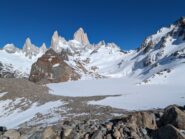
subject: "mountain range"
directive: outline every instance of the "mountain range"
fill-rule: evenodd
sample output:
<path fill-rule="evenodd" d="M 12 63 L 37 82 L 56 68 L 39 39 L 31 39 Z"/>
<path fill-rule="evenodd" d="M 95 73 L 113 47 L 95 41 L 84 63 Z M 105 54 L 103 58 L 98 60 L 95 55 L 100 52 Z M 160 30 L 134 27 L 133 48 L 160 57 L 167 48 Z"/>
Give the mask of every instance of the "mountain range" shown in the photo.
<path fill-rule="evenodd" d="M 73 39 L 67 40 L 56 31 L 52 34 L 50 47 L 46 47 L 45 42 L 39 47 L 33 44 L 30 38 L 27 38 L 22 49 L 18 48 L 13 44 L 7 44 L 0 50 L 0 130 L 6 129 L 1 126 L 5 126 L 9 129 L 14 128 L 18 129 L 21 137 L 30 139 L 41 138 L 40 135 L 45 127 L 50 126 L 55 126 L 60 129 L 61 125 L 72 132 L 73 127 L 79 132 L 84 137 L 82 130 L 86 129 L 85 123 L 91 121 L 99 121 L 97 125 L 93 124 L 93 130 L 89 128 L 87 132 L 97 131 L 100 121 L 106 121 L 119 116 L 123 117 L 133 111 L 141 111 L 135 118 L 131 117 L 130 119 L 141 119 L 141 125 L 148 122 L 155 125 L 153 121 L 157 122 L 166 111 L 161 109 L 173 104 L 183 107 L 173 108 L 171 113 L 165 117 L 181 119 L 179 123 L 183 123 L 185 120 L 184 110 L 182 112 L 177 108 L 184 109 L 185 102 L 184 84 L 185 80 L 184 72 L 185 68 L 185 17 L 183 17 L 167 27 L 163 27 L 153 34 L 149 36 L 134 50 L 124 51 L 114 43 L 106 43 L 102 40 L 97 44 L 93 44 L 88 38 L 87 33 L 80 27 L 74 34 Z M 138 135 L 149 135 L 150 131 L 145 134 L 143 130 L 147 130 L 147 127 L 137 129 Z M 143 111 L 152 112 L 151 114 L 143 115 Z M 124 131 L 131 130 L 128 125 Z M 129 133 L 129 138 L 136 138 Z M 179 114 L 184 118 L 177 118 Z M 115 129 L 111 129 L 112 134 Z M 48 135 L 50 130 L 45 133 Z M 77 123 L 73 122 L 77 119 Z M 104 132 L 104 128 L 100 129 Z M 74 137 L 78 136 L 74 133 Z M 131 124 L 129 119 L 128 124 Z M 139 120 L 135 124 L 137 125 Z"/>
<path fill-rule="evenodd" d="M 27 38 L 22 49 L 17 48 L 14 44 L 6 44 L 0 51 L 0 78 L 29 78 L 30 81 L 42 83 L 63 82 L 71 80 L 83 80 L 97 78 L 118 78 L 127 76 L 142 79 L 143 83 L 155 82 L 156 77 L 157 78 L 165 77 L 179 67 L 183 68 L 185 60 L 185 18 L 183 17 L 167 27 L 163 27 L 153 34 L 147 37 L 137 49 L 128 51 L 121 50 L 121 48 L 114 43 L 106 43 L 102 40 L 97 44 L 91 44 L 87 35 L 81 27 L 75 32 L 72 40 L 67 40 L 63 37 L 59 35 L 57 31 L 54 32 L 51 41 L 51 45 L 48 49 L 44 42 L 40 48 L 31 43 L 31 39 Z"/>

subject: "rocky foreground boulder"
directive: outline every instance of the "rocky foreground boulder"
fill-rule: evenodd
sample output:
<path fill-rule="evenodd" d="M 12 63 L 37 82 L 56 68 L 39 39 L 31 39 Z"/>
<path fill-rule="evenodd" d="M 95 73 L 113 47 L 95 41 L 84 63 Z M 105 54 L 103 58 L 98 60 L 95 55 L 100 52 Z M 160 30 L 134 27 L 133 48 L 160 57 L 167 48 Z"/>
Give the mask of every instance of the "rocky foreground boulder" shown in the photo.
<path fill-rule="evenodd" d="M 171 124 L 176 127 L 180 129 L 185 130 L 185 113 L 178 108 L 174 106 L 169 106 L 171 107 L 167 107 L 165 110 L 164 114 L 160 120 L 160 126 L 165 126 L 163 125 Z"/>
<path fill-rule="evenodd" d="M 91 119 L 73 120 L 74 119 L 64 121 L 60 123 L 46 127 L 35 127 L 26 129 L 22 129 L 14 130 L 13 129 L 6 131 L 6 128 L 0 126 L 0 139 L 185 139 L 185 130 L 179 129 L 179 125 L 171 123 L 164 117 L 168 116 L 172 121 L 176 119 L 176 122 L 183 122 L 184 117 L 185 109 L 180 109 L 176 106 L 171 106 L 163 110 L 157 110 L 141 112 L 135 112 L 127 113 L 123 116 L 108 120 L 103 121 Z M 171 112 L 173 110 L 177 111 L 177 113 Z M 175 118 L 180 116 L 182 118 Z M 167 120 L 166 122 L 163 120 Z"/>
<path fill-rule="evenodd" d="M 172 125 L 168 124 L 170 125 L 164 125 L 166 126 L 162 127 L 156 131 L 152 134 L 152 139 L 184 139 L 185 137 L 181 131 Z"/>
<path fill-rule="evenodd" d="M 81 76 L 77 73 L 76 73 L 74 69 L 68 65 L 68 64 L 64 61 L 68 59 L 67 54 L 63 52 L 59 53 L 56 53 L 53 49 L 49 49 L 44 55 L 37 60 L 37 62 L 32 65 L 31 72 L 29 78 L 30 81 L 40 83 L 48 83 L 59 82 L 63 82 L 71 80 L 78 80 L 80 77 Z"/>

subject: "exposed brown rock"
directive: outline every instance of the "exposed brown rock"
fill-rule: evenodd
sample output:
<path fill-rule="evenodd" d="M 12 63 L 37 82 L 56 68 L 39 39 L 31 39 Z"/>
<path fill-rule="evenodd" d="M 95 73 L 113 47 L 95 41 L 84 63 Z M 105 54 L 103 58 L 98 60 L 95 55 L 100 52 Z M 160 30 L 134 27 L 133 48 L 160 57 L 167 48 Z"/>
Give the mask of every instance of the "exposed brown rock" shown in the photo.
<path fill-rule="evenodd" d="M 120 139 L 121 138 L 121 134 L 118 129 L 114 129 L 116 130 L 114 131 L 113 135 L 115 138 L 116 139 Z"/>
<path fill-rule="evenodd" d="M 64 82 L 70 80 L 78 80 L 80 77 L 80 75 L 75 72 L 73 68 L 71 68 L 66 62 L 65 64 L 65 60 L 67 60 L 67 56 L 64 56 L 64 54 L 60 54 L 56 53 L 53 49 L 49 49 L 42 57 L 37 60 L 37 62 L 32 65 L 32 67 L 29 79 L 30 81 L 42 83 L 59 82 Z"/>
<path fill-rule="evenodd" d="M 129 116 L 128 117 L 127 121 L 130 121 L 126 123 L 128 123 L 134 128 L 138 128 L 136 127 L 143 128 L 156 129 L 157 127 L 155 119 L 155 115 L 153 113 L 147 112 L 136 112 Z"/>

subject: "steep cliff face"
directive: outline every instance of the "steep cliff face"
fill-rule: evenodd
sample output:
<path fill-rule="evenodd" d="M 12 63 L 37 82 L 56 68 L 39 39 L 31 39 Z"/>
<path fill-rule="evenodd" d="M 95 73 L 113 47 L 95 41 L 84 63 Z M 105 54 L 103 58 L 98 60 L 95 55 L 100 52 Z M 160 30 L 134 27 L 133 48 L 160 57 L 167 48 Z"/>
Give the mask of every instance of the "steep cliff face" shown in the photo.
<path fill-rule="evenodd" d="M 79 28 L 74 34 L 74 38 L 73 39 L 83 44 L 84 45 L 90 44 L 89 40 L 88 39 L 87 33 L 84 32 L 83 28 Z"/>

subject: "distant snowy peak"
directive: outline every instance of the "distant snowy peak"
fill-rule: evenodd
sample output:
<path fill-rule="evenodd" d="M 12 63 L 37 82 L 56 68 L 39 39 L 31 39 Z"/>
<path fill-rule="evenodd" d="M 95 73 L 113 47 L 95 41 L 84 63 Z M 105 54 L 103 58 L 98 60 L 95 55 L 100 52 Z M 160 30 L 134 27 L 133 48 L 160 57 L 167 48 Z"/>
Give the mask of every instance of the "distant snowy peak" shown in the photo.
<path fill-rule="evenodd" d="M 40 52 L 44 54 L 47 50 L 46 44 L 44 42 L 39 49 L 40 49 Z"/>
<path fill-rule="evenodd" d="M 27 38 L 22 49 L 18 48 L 13 44 L 6 44 L 0 52 L 0 78 L 26 78 L 29 76 L 31 68 L 32 63 L 34 63 L 38 58 L 44 54 L 47 50 L 45 43 L 44 42 L 40 48 L 37 47 L 33 44 L 32 43 L 30 38 Z"/>
<path fill-rule="evenodd" d="M 23 55 L 21 54 L 26 55 L 24 56 L 30 59 L 33 59 L 31 58 L 38 56 L 36 55 L 44 54 L 47 50 L 46 44 L 44 43 L 42 44 L 40 48 L 33 44 L 32 43 L 30 38 L 27 38 L 24 44 L 22 50 L 21 48 L 17 48 L 14 44 L 10 43 L 5 45 L 2 50 L 4 50 L 8 53 L 10 54 L 17 53 L 19 55 Z"/>
<path fill-rule="evenodd" d="M 59 40 L 59 36 L 57 31 L 56 30 L 53 34 L 51 41 L 51 48 L 54 50 L 58 49 L 56 48 L 57 46 L 57 44 Z"/>
<path fill-rule="evenodd" d="M 9 53 L 14 53 L 20 49 L 16 48 L 16 46 L 15 45 L 11 43 L 12 44 L 7 44 L 3 47 L 3 51 L 4 50 Z"/>
<path fill-rule="evenodd" d="M 75 40 L 83 44 L 84 45 L 90 44 L 89 40 L 88 39 L 87 33 L 84 32 L 83 28 L 79 28 L 74 34 L 74 40 Z"/>
<path fill-rule="evenodd" d="M 70 49 L 68 44 L 64 37 L 59 36 L 58 31 L 55 31 L 53 34 L 52 38 L 51 39 L 51 48 L 56 52 L 60 52 L 64 49 Z"/>
<path fill-rule="evenodd" d="M 27 57 L 32 58 L 32 56 L 36 56 L 39 52 L 39 48 L 37 47 L 33 44 L 32 43 L 30 39 L 31 38 L 27 38 L 24 44 L 22 52 L 23 51 L 25 54 L 25 56 L 29 56 Z"/>
<path fill-rule="evenodd" d="M 55 52 L 60 53 L 62 51 L 66 51 L 72 53 L 74 53 L 82 49 L 88 45 L 90 45 L 86 32 L 85 34 L 82 28 L 81 28 L 74 33 L 74 37 L 73 40 L 66 41 L 64 37 L 61 37 L 58 33 L 58 31 L 56 31 L 54 32 L 52 37 L 51 40 L 51 47 Z"/>
<path fill-rule="evenodd" d="M 97 44 L 90 44 L 89 40 L 87 35 L 82 28 L 79 28 L 74 34 L 74 36 L 72 40 L 67 40 L 59 35 L 58 31 L 55 31 L 52 36 L 51 41 L 51 47 L 55 52 L 59 53 L 63 52 L 67 52 L 69 54 L 74 56 L 76 54 L 84 54 L 84 52 L 86 52 L 95 51 L 101 47 L 103 48 L 106 47 L 106 49 L 112 49 L 113 51 L 116 50 L 121 51 L 121 49 L 114 43 L 107 43 L 106 45 L 105 41 L 101 41 Z"/>

